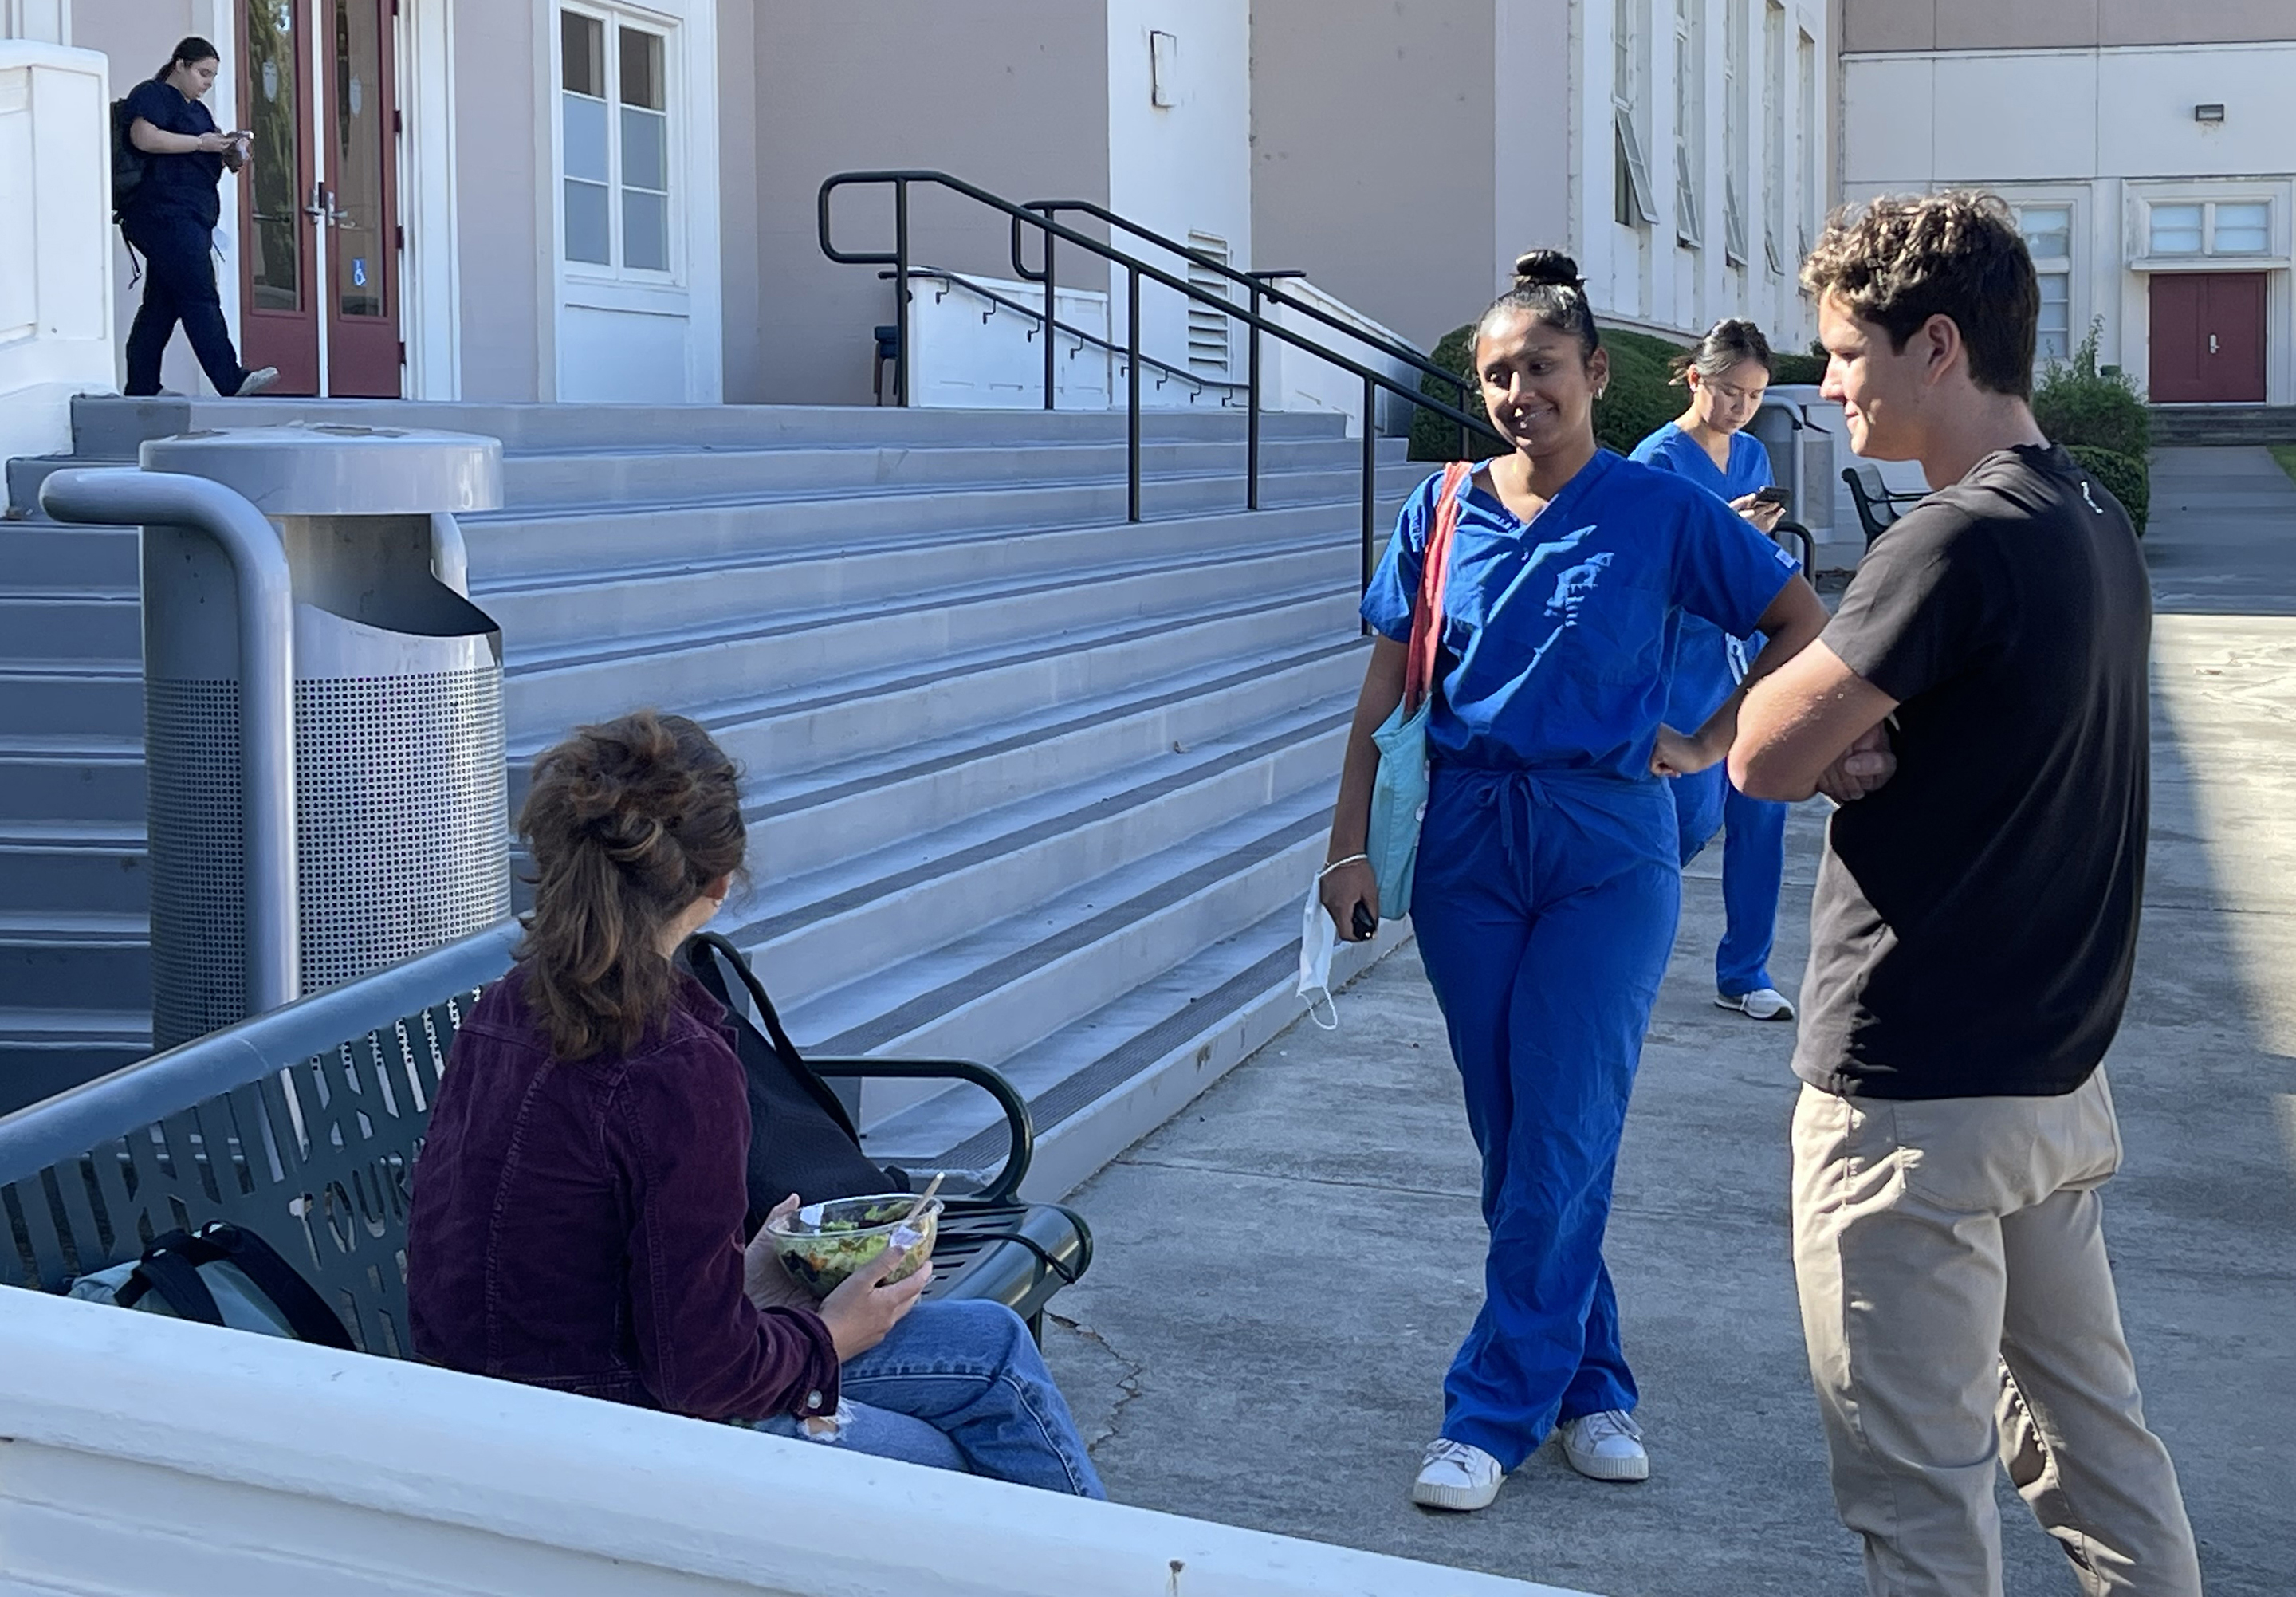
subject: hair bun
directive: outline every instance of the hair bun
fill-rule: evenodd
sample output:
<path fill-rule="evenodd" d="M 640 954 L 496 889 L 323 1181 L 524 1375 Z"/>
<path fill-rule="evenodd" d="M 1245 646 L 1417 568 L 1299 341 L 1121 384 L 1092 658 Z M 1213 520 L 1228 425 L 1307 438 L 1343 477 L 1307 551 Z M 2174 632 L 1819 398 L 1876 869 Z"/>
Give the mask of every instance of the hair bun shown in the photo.
<path fill-rule="evenodd" d="M 1577 262 L 1566 253 L 1554 250 L 1534 250 L 1520 254 L 1513 264 L 1516 287 L 1546 286 L 1582 289 L 1585 285 Z"/>

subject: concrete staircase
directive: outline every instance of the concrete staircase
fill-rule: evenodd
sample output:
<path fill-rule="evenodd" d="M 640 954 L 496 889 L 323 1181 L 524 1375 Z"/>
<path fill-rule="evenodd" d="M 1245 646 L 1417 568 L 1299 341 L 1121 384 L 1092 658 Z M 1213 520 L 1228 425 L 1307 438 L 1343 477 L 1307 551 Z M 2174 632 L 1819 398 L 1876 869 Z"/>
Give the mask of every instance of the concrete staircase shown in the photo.
<path fill-rule="evenodd" d="M 2155 405 L 2150 407 L 2152 445 L 2156 447 L 2296 444 L 2296 405 Z"/>
<path fill-rule="evenodd" d="M 78 406 L 74 463 L 130 459 L 142 438 L 195 428 L 312 419 L 455 428 L 504 438 L 507 510 L 466 520 L 473 598 L 503 626 L 514 803 L 532 756 L 577 722 L 651 703 L 699 717 L 748 769 L 752 883 L 719 923 L 753 954 L 800 1042 L 828 1051 L 972 1058 L 1002 1066 L 1034 1104 L 1041 1139 L 1039 1191 L 1064 1192 L 1288 1021 L 1300 899 L 1318 854 L 1362 654 L 1354 620 L 1358 447 L 1320 418 L 1267 418 L 1261 512 L 1242 512 L 1241 419 L 1185 413 L 1149 418 L 1144 523 L 1126 524 L 1121 414 L 94 400 Z M 135 535 L 26 520 L 0 528 L 0 1109 L 53 1090 L 148 1048 Z M 982 1167 L 1002 1149 L 984 1097 L 892 1091 L 864 1101 L 864 1124 L 885 1157 Z M 1418 477 L 1396 446 L 1382 469 L 1383 516 Z M 29 507 L 53 461 L 12 463 L 11 501 Z"/>

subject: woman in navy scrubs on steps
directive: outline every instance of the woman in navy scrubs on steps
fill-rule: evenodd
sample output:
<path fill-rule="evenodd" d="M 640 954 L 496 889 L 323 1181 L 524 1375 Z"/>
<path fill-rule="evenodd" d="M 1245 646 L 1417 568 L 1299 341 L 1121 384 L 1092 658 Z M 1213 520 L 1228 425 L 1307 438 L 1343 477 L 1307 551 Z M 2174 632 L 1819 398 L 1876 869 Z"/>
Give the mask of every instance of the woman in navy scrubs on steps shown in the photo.
<path fill-rule="evenodd" d="M 122 228 L 127 240 L 144 259 L 145 291 L 127 343 L 127 395 L 147 396 L 160 392 L 161 357 L 179 320 L 208 379 L 221 397 L 247 396 L 266 389 L 278 380 L 275 367 L 250 372 L 240 364 L 223 315 L 211 250 L 221 212 L 217 190 L 223 169 L 239 170 L 246 161 L 246 143 L 219 130 L 203 102 L 219 70 L 218 51 L 205 38 L 192 37 L 178 42 L 166 68 L 127 94 L 128 139 L 145 159 L 145 175 L 123 208 Z"/>
<path fill-rule="evenodd" d="M 1411 905 L 1382 905 L 1364 854 L 1378 752 L 1371 736 L 1400 700 L 1411 614 L 1440 479 L 1413 495 L 1362 606 L 1376 637 L 1347 752 L 1321 897 L 1341 937 L 1355 939 L 1355 910 L 1412 917 L 1427 975 L 1441 1006 L 1483 1167 L 1483 1212 L 1490 1234 L 1484 1304 L 1446 1380 L 1445 1417 L 1411 1493 L 1423 1507 L 1472 1511 L 1491 1503 L 1504 1478 L 1559 1427 L 1570 1467 L 1601 1480 L 1640 1480 L 1649 1474 L 1603 1244 L 1620 1136 L 1644 1034 L 1676 931 L 1680 880 L 1676 815 L 1666 777 L 1709 768 L 1728 750 L 1739 693 L 1698 728 L 1662 725 L 1676 639 L 1685 613 L 1740 636 L 1759 628 L 1771 638 L 1749 680 L 1766 674 L 1817 636 L 1827 614 L 1791 560 L 1703 488 L 1597 448 L 1590 413 L 1608 378 L 1608 360 L 1575 264 L 1554 252 L 1533 252 L 1478 324 L 1474 358 L 1488 416 L 1513 449 L 1480 468 L 1462 489 L 1428 728 L 1431 782 Z"/>

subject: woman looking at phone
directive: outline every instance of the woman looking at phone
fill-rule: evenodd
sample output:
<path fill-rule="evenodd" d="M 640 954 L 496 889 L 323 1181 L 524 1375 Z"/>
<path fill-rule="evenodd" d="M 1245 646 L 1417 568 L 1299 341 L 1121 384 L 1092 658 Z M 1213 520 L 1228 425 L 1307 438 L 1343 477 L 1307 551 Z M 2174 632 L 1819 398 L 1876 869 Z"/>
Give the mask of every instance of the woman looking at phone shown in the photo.
<path fill-rule="evenodd" d="M 126 100 L 129 141 L 145 159 L 145 175 L 121 208 L 121 226 L 127 242 L 145 260 L 144 291 L 126 348 L 127 396 L 151 396 L 160 392 L 162 356 L 179 321 L 203 370 L 218 395 L 240 397 L 261 392 L 278 381 L 274 366 L 250 372 L 240 364 L 223 315 L 211 252 L 220 213 L 218 185 L 224 169 L 241 170 L 248 158 L 248 135 L 220 132 L 203 102 L 219 72 L 219 53 L 209 40 L 194 36 L 180 40 L 162 70 L 131 91 Z"/>
<path fill-rule="evenodd" d="M 1642 440 L 1629 458 L 1682 476 L 1716 495 L 1765 534 L 1774 530 L 1784 513 L 1785 494 L 1774 487 L 1767 449 L 1743 430 L 1761 407 L 1771 377 L 1772 352 L 1764 333 L 1751 322 L 1726 319 L 1674 364 L 1676 381 L 1689 389 L 1685 413 Z M 1685 867 L 1723 831 L 1726 930 L 1716 956 L 1716 1004 L 1758 1020 L 1792 1021 L 1796 1012 L 1767 971 L 1782 885 L 1787 806 L 1745 797 L 1729 784 L 1724 766 L 1679 776 L 1673 785 L 1681 860 Z M 1759 634 L 1734 639 L 1702 618 L 1684 618 L 1666 717 L 1671 726 L 1696 727 L 1733 693 L 1765 642 Z"/>
<path fill-rule="evenodd" d="M 1105 1495 L 1025 1323 L 1000 1303 L 920 1301 L 931 1269 L 882 1285 L 895 1256 L 886 1249 L 818 1304 L 786 1274 L 763 1230 L 744 1246 L 750 1120 L 745 1076 L 718 1005 L 673 955 L 718 910 L 746 856 L 735 767 L 694 721 L 644 710 L 577 733 L 540 758 L 519 825 L 535 870 L 535 899 L 512 971 L 482 994 L 457 1034 L 414 1176 L 406 1252 L 409 1318 L 416 1356 L 456 1370 L 717 1421 L 867 1454 L 1087 1496 Z"/>

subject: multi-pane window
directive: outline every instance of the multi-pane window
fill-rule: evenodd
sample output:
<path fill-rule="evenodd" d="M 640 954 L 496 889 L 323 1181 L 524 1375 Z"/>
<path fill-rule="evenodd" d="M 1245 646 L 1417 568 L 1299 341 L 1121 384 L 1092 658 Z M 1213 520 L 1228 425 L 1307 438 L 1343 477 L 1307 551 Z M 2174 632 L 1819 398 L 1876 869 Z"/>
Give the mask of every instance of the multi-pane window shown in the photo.
<path fill-rule="evenodd" d="M 1748 80 L 1746 70 L 1750 28 L 1749 0 L 1726 0 L 1725 66 L 1726 221 L 1726 252 L 1731 263 L 1743 266 L 1749 258 L 1749 237 L 1745 199 L 1751 169 L 1746 97 Z"/>
<path fill-rule="evenodd" d="M 1646 0 L 1613 0 L 1614 76 L 1613 87 L 1615 165 L 1614 217 L 1618 223 L 1630 226 L 1645 225 L 1657 220 L 1651 176 L 1640 125 L 1642 90 L 1640 12 Z"/>
<path fill-rule="evenodd" d="M 2070 284 L 2072 276 L 2073 212 L 2070 204 L 2021 204 L 2016 211 L 2019 226 L 2033 260 L 2039 284 L 2040 304 L 2037 355 L 2041 359 L 2065 359 L 2071 352 Z"/>
<path fill-rule="evenodd" d="M 2148 252 L 2154 257 L 2213 255 L 2263 255 L 2271 252 L 2271 202 L 2265 201 L 2194 201 L 2155 202 L 2149 207 Z"/>
<path fill-rule="evenodd" d="M 1807 33 L 1798 34 L 1799 92 L 1798 95 L 1800 213 L 1798 262 L 1809 255 L 1817 236 L 1824 194 L 1820 174 L 1818 112 L 1818 53 L 1815 40 Z"/>
<path fill-rule="evenodd" d="M 1763 96 L 1765 145 L 1764 211 L 1766 254 L 1770 272 L 1783 275 L 1786 269 L 1785 233 L 1787 211 L 1786 123 L 1786 12 L 1779 0 L 1767 0 L 1764 20 L 1764 79 Z"/>
<path fill-rule="evenodd" d="M 1677 183 L 1677 233 L 1680 242 L 1695 248 L 1702 243 L 1702 213 L 1701 190 L 1704 170 L 1704 70 L 1703 12 L 1705 0 L 1675 0 L 1675 159 Z"/>
<path fill-rule="evenodd" d="M 667 274 L 671 270 L 670 159 L 667 39 L 661 32 L 611 16 L 569 10 L 561 12 L 562 152 L 564 251 L 569 263 L 644 274 Z"/>

